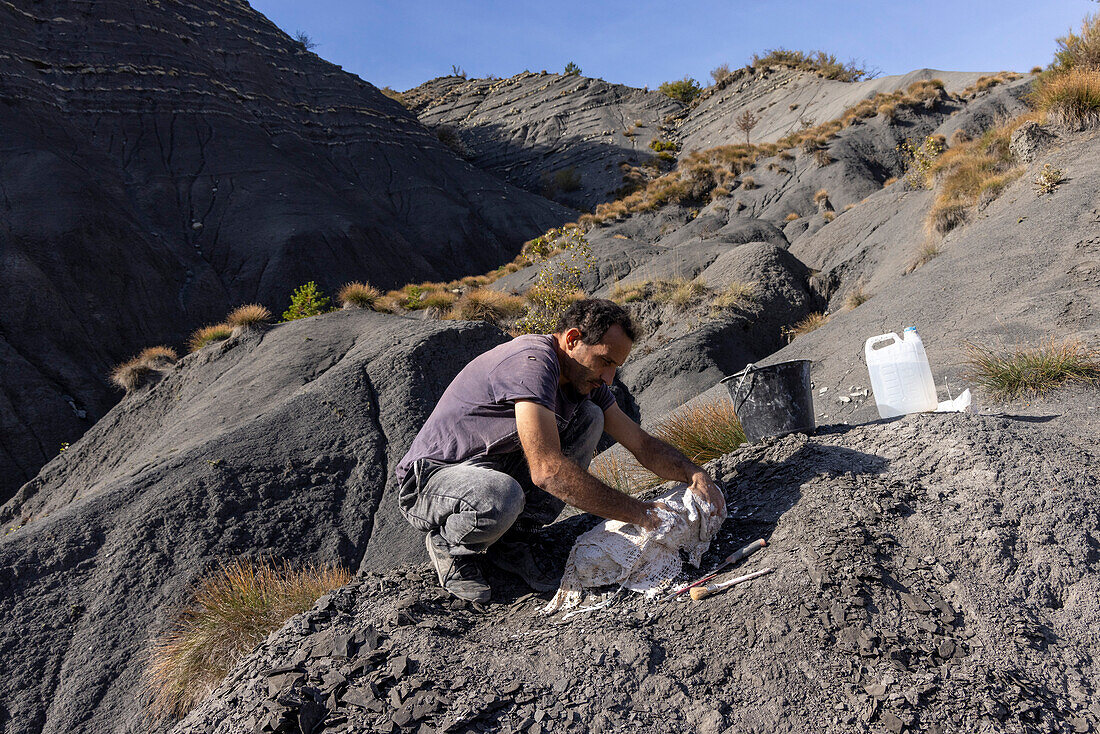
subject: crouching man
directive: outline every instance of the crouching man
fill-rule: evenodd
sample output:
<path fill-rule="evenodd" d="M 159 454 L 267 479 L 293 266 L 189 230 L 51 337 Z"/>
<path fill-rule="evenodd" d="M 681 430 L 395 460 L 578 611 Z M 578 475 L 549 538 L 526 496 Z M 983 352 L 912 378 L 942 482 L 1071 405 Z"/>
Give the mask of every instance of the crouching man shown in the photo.
<path fill-rule="evenodd" d="M 443 588 L 460 599 L 487 602 L 491 593 L 477 561 L 481 557 L 521 578 L 536 591 L 552 591 L 559 581 L 540 555 L 533 552 L 524 528 L 552 521 L 566 503 L 591 514 L 654 529 L 661 518 L 656 503 L 639 500 L 603 484 L 586 471 L 603 431 L 628 449 L 642 465 L 664 479 L 688 482 L 696 496 L 720 509 L 725 500 L 711 477 L 677 450 L 647 433 L 621 411 L 609 390 L 617 369 L 627 358 L 636 335 L 629 313 L 610 300 L 590 299 L 575 303 L 562 315 L 553 334 L 520 336 L 477 357 L 454 378 L 396 469 L 401 511 L 414 527 L 426 533 L 426 546 Z"/>

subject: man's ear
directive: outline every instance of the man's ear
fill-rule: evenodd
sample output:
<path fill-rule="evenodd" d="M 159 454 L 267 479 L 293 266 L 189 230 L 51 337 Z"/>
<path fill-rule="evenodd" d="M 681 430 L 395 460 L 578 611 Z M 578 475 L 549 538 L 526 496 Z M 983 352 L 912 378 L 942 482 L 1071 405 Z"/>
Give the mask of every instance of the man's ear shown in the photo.
<path fill-rule="evenodd" d="M 582 334 L 578 328 L 574 327 L 567 330 L 563 335 L 566 346 L 570 349 L 574 348 L 581 340 Z"/>

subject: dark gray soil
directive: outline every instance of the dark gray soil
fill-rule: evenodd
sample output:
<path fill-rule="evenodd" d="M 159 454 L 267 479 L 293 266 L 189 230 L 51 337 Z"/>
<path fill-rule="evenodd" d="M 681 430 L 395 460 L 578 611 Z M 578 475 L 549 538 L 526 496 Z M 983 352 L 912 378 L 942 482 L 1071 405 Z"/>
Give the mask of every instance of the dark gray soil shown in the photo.
<path fill-rule="evenodd" d="M 1100 626 L 1100 572 L 1097 455 L 1059 416 L 1047 424 L 1019 417 L 921 416 L 857 427 L 830 425 L 808 440 L 800 435 L 742 449 L 710 465 L 726 485 L 731 515 L 702 566 L 761 536 L 770 544 L 738 570 L 774 567 L 773 574 L 700 602 L 660 603 L 627 593 L 609 608 L 565 620 L 538 614 L 550 594 L 532 596 L 506 578 L 494 577 L 494 602 L 483 609 L 450 599 L 436 587 L 430 568 L 361 577 L 291 622 L 245 659 L 210 699 L 174 728 L 174 732 L 296 731 L 303 721 L 317 722 L 311 731 L 429 731 L 972 732 L 1088 732 L 1100 727 L 1100 669 L 1095 658 Z M 582 516 L 546 531 L 559 562 L 586 523 Z"/>

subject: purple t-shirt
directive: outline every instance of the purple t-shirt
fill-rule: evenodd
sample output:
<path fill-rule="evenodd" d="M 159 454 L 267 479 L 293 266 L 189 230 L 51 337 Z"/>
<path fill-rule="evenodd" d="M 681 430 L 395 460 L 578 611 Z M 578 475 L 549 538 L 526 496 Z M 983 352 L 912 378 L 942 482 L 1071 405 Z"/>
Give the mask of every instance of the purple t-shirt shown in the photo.
<path fill-rule="evenodd" d="M 414 461 L 425 458 L 448 463 L 457 463 L 473 457 L 510 452 L 520 449 L 514 403 L 520 400 L 529 400 L 550 409 L 558 416 L 559 429 L 563 428 L 583 400 L 590 399 L 604 411 L 616 402 L 607 385 L 603 384 L 587 395 L 580 395 L 570 386 L 559 386 L 560 370 L 552 335 L 523 335 L 481 354 L 464 367 L 447 388 L 395 471 L 398 481 L 402 484 Z"/>

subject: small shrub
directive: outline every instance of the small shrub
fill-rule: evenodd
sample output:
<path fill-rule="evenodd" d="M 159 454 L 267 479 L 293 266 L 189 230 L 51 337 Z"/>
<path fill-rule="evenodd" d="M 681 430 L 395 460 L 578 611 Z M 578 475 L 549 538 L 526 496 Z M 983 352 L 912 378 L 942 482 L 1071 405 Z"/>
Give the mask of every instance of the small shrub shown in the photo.
<path fill-rule="evenodd" d="M 154 712 L 162 716 L 182 717 L 220 683 L 240 658 L 293 616 L 308 610 L 319 597 L 350 582 L 350 573 L 339 566 L 313 565 L 293 570 L 289 565 L 266 562 L 237 561 L 222 566 L 200 579 L 190 604 L 178 617 L 168 631 L 151 641 L 149 663 L 145 673 L 145 684 L 150 693 Z"/>
<path fill-rule="evenodd" d="M 821 51 L 805 52 L 780 48 L 766 51 L 764 56 L 754 54 L 751 61 L 752 66 L 764 69 L 777 66 L 813 72 L 825 78 L 848 82 L 853 82 L 875 77 L 878 72 L 860 65 L 853 60 L 846 63 L 839 62 L 835 56 Z"/>
<path fill-rule="evenodd" d="M 1100 385 L 1100 351 L 1087 347 L 1078 340 L 1056 341 L 1052 339 L 1036 348 L 995 351 L 972 343 L 967 343 L 966 376 L 988 390 L 996 397 L 1010 399 L 1028 395 L 1040 394 L 1071 382 L 1095 386 Z"/>
<path fill-rule="evenodd" d="M 579 76 L 582 72 L 581 68 L 578 65 L 571 61 L 566 64 L 563 70 L 564 75 L 569 76 Z"/>
<path fill-rule="evenodd" d="M 918 146 L 907 140 L 899 145 L 898 149 L 906 160 L 905 181 L 913 188 L 932 188 L 932 173 L 933 163 L 943 152 L 945 148 L 945 139 L 939 135 L 929 135 Z"/>
<path fill-rule="evenodd" d="M 823 188 L 817 191 L 814 196 L 813 199 L 814 204 L 821 206 L 820 205 L 824 202 L 828 201 L 828 190 Z"/>
<path fill-rule="evenodd" d="M 1060 73 L 1067 72 L 1077 69 L 1100 69 L 1100 14 L 1085 16 L 1082 22 L 1080 35 L 1070 32 L 1066 36 L 1056 39 L 1058 46 L 1051 67 L 1052 71 Z"/>
<path fill-rule="evenodd" d="M 153 368 L 145 361 L 138 357 L 134 358 L 115 367 L 111 372 L 109 376 L 111 382 L 118 387 L 129 392 L 144 384 L 146 380 L 153 372 Z"/>
<path fill-rule="evenodd" d="M 877 114 L 890 121 L 894 120 L 897 112 L 897 104 L 890 102 L 884 102 L 877 107 L 876 110 Z"/>
<path fill-rule="evenodd" d="M 827 322 L 829 317 L 825 313 L 816 312 L 810 314 L 803 319 L 792 326 L 783 330 L 789 342 L 800 336 L 807 334 L 821 327 Z"/>
<path fill-rule="evenodd" d="M 1033 66 L 1029 73 L 1033 75 L 1036 75 L 1042 73 L 1043 69 L 1041 66 Z"/>
<path fill-rule="evenodd" d="M 449 320 L 484 321 L 498 324 L 516 318 L 525 311 L 526 305 L 524 298 L 494 290 L 484 288 L 470 291 L 459 298 L 445 318 Z"/>
<path fill-rule="evenodd" d="M 1010 148 L 1011 133 L 1022 121 L 1022 117 L 1004 126 L 989 130 L 979 139 L 951 148 L 931 161 L 925 175 L 927 179 L 933 181 L 937 194 L 926 220 L 926 228 L 930 232 L 942 235 L 967 222 L 972 207 L 987 205 L 1013 180 L 1021 175 L 1024 169 L 1018 166 Z"/>
<path fill-rule="evenodd" d="M 741 180 L 741 185 L 743 189 L 747 190 L 751 190 L 757 188 L 757 185 L 754 178 L 751 176 L 744 176 Z"/>
<path fill-rule="evenodd" d="M 452 63 L 451 68 L 451 76 L 459 77 L 463 79 L 467 79 L 467 74 L 462 67 Z"/>
<path fill-rule="evenodd" d="M 715 84 L 719 84 L 729 77 L 732 73 L 728 64 L 729 63 L 724 63 L 711 70 L 710 74 Z"/>
<path fill-rule="evenodd" d="M 689 104 L 701 93 L 702 89 L 698 82 L 692 78 L 685 77 L 680 80 L 665 82 L 660 85 L 657 91 L 685 104 Z"/>
<path fill-rule="evenodd" d="M 548 195 L 552 195 L 559 192 L 568 193 L 576 191 L 580 189 L 582 185 L 581 178 L 575 167 L 571 166 L 556 171 L 544 178 L 544 190 L 549 191 Z"/>
<path fill-rule="evenodd" d="M 676 151 L 678 148 L 677 144 L 671 141 L 654 138 L 649 144 L 649 147 L 656 152 Z"/>
<path fill-rule="evenodd" d="M 656 280 L 651 282 L 652 298 L 655 302 L 663 304 L 670 304 L 682 309 L 687 307 L 700 300 L 707 291 L 705 283 L 697 280 L 691 280 L 684 278 L 674 278 L 672 279 Z"/>
<path fill-rule="evenodd" d="M 373 308 L 382 294 L 377 288 L 365 283 L 354 281 L 344 285 L 337 294 L 337 300 L 343 308 Z"/>
<path fill-rule="evenodd" d="M 1057 187 L 1064 179 L 1061 170 L 1054 167 L 1049 163 L 1046 163 L 1033 181 L 1037 196 L 1053 193 Z"/>
<path fill-rule="evenodd" d="M 814 153 L 815 162 L 821 167 L 826 166 L 835 161 L 834 160 L 829 152 L 826 148 L 818 148 Z"/>
<path fill-rule="evenodd" d="M 826 223 L 832 222 L 836 216 L 836 211 L 826 211 L 821 214 Z"/>
<path fill-rule="evenodd" d="M 329 304 L 329 300 L 318 287 L 314 281 L 309 281 L 296 289 L 292 295 L 290 306 L 282 315 L 282 323 L 317 315 L 324 312 Z"/>
<path fill-rule="evenodd" d="M 954 147 L 963 143 L 969 142 L 974 138 L 965 130 L 961 128 L 954 131 L 948 141 L 949 147 Z"/>
<path fill-rule="evenodd" d="M 520 333 L 550 333 L 564 309 L 577 300 L 576 295 L 581 289 L 581 281 L 585 272 L 595 267 L 589 243 L 579 228 L 560 228 L 551 230 L 541 237 L 532 240 L 526 254 L 540 264 L 534 283 L 525 295 L 527 302 L 526 314 L 514 325 Z M 551 261 L 552 256 L 559 252 L 566 256 Z"/>
<path fill-rule="evenodd" d="M 433 128 L 436 138 L 458 156 L 465 159 L 470 158 L 472 154 L 470 150 L 461 137 L 456 126 L 448 124 L 439 124 Z"/>
<path fill-rule="evenodd" d="M 745 134 L 745 140 L 746 144 L 750 144 L 750 136 L 751 130 L 759 123 L 760 118 L 753 113 L 751 109 L 746 108 L 742 113 L 736 116 L 734 120 L 735 126 Z"/>
<path fill-rule="evenodd" d="M 197 330 L 190 336 L 188 344 L 190 352 L 194 352 L 215 341 L 220 341 L 228 339 L 232 333 L 232 327 L 224 323 L 202 327 Z"/>
<path fill-rule="evenodd" d="M 268 324 L 272 317 L 271 312 L 265 307 L 259 304 L 247 304 L 237 308 L 226 317 L 225 323 L 232 327 L 254 328 Z"/>
<path fill-rule="evenodd" d="M 1050 122 L 1072 129 L 1079 129 L 1100 125 L 1100 68 L 1075 67 L 1070 70 L 1039 81 L 1031 97 L 1031 102 L 1036 109 L 1045 114 Z"/>
<path fill-rule="evenodd" d="M 295 40 L 307 50 L 311 50 L 316 48 L 317 44 L 305 31 L 297 30 L 294 36 Z"/>
<path fill-rule="evenodd" d="M 746 283 L 738 281 L 733 281 L 717 294 L 711 304 L 714 309 L 746 308 L 752 301 L 756 292 L 756 285 L 752 283 Z"/>
<path fill-rule="evenodd" d="M 786 216 L 785 221 L 790 222 L 798 220 L 801 216 L 795 212 L 791 212 Z"/>

